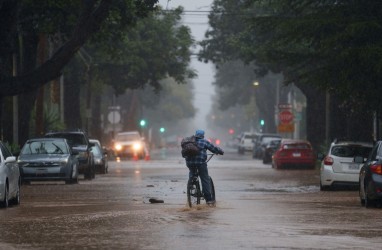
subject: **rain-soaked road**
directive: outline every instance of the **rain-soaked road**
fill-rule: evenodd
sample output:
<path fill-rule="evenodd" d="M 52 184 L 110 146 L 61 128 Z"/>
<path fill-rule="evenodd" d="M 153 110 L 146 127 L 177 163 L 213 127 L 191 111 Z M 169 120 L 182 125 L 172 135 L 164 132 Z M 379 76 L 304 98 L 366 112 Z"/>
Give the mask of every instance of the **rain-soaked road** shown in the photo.
<path fill-rule="evenodd" d="M 210 174 L 214 179 L 217 196 L 217 207 L 208 207 L 204 205 L 191 209 L 186 206 L 186 192 L 187 171 L 181 157 L 167 152 L 166 157 L 163 152 L 152 155 L 152 161 L 132 161 L 110 162 L 109 174 L 99 175 L 92 181 L 81 180 L 79 185 L 66 185 L 59 183 L 35 183 L 22 187 L 21 205 L 0 210 L 0 249 L 199 249 L 380 249 L 382 242 L 380 231 L 382 224 L 381 208 L 367 209 L 360 206 L 358 191 L 319 192 L 318 184 L 318 170 L 273 170 L 270 165 L 264 165 L 258 160 L 252 160 L 250 155 L 240 156 L 233 152 L 213 158 L 209 164 Z M 151 204 L 148 200 L 153 197 L 164 200 L 164 203 Z"/>

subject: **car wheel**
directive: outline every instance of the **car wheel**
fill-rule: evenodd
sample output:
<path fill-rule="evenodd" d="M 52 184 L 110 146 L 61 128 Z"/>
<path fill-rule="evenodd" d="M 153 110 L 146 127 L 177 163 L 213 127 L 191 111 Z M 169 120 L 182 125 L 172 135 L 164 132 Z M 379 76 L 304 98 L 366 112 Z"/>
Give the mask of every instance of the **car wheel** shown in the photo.
<path fill-rule="evenodd" d="M 77 165 L 75 165 L 72 167 L 72 171 L 71 178 L 68 180 L 64 182 L 67 184 L 77 184 L 79 183 L 78 178 L 78 170 Z"/>
<path fill-rule="evenodd" d="M 370 199 L 369 199 L 366 185 L 365 184 L 364 191 L 364 204 L 366 208 L 369 208 L 373 206 L 374 205 L 374 201 Z"/>
<path fill-rule="evenodd" d="M 94 179 L 95 178 L 95 174 L 96 170 L 95 169 L 95 165 L 92 165 L 92 169 L 91 167 L 92 170 L 91 175 L 91 179 Z"/>
<path fill-rule="evenodd" d="M 19 179 L 18 183 L 17 192 L 16 190 L 16 195 L 12 200 L 12 205 L 19 205 L 20 203 L 20 193 L 21 179 Z"/>
<path fill-rule="evenodd" d="M 3 201 L 0 202 L 0 206 L 6 208 L 9 206 L 9 200 L 8 202 L 9 192 L 8 186 L 9 185 L 5 184 L 4 194 L 4 198 Z"/>
<path fill-rule="evenodd" d="M 359 185 L 359 195 L 361 206 L 365 206 L 365 200 L 363 194 L 364 196 L 364 193 L 361 187 L 361 185 Z M 361 184 L 361 180 L 359 180 L 359 184 Z"/>
<path fill-rule="evenodd" d="M 360 192 L 359 197 L 360 195 L 360 200 L 361 206 L 365 206 L 365 200 L 362 196 L 361 198 L 361 191 L 358 192 Z"/>
<path fill-rule="evenodd" d="M 90 166 L 89 165 L 85 173 L 84 174 L 84 178 L 87 180 L 91 180 L 92 179 L 92 175 L 91 171 L 92 171 Z"/>
<path fill-rule="evenodd" d="M 100 174 L 106 174 L 107 170 L 106 172 L 106 167 L 107 166 L 104 165 L 100 166 Z"/>
<path fill-rule="evenodd" d="M 320 183 L 320 191 L 329 191 L 330 190 L 330 186 L 325 186 L 321 184 L 321 181 Z"/>

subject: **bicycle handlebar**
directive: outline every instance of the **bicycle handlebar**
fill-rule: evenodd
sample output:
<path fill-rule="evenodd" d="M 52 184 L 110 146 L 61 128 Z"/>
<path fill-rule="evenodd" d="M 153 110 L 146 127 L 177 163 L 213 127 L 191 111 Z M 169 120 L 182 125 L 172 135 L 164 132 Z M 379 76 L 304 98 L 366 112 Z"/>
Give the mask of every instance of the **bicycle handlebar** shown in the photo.
<path fill-rule="evenodd" d="M 206 163 L 210 161 L 211 159 L 215 154 L 213 153 L 209 153 L 211 154 L 206 154 L 210 156 L 206 161 Z"/>

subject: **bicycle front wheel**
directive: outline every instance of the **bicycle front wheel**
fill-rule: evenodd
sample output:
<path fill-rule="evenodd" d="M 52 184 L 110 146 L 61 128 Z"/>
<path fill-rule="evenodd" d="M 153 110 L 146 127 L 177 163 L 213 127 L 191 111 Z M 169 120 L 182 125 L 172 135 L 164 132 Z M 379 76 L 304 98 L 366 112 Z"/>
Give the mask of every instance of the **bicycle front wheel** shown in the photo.
<path fill-rule="evenodd" d="M 187 185 L 187 201 L 190 208 L 195 205 L 200 204 L 201 195 L 201 191 L 199 181 L 192 178 L 190 178 Z"/>
<path fill-rule="evenodd" d="M 216 201 L 216 198 L 214 184 L 212 179 L 210 176 L 210 185 L 211 189 L 210 187 L 211 192 L 212 200 Z"/>

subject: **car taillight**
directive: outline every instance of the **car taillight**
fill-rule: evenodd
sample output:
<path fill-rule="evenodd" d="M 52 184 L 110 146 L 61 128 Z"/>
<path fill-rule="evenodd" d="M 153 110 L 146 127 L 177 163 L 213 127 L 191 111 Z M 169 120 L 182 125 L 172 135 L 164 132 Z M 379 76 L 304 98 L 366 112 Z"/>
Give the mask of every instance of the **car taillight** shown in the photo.
<path fill-rule="evenodd" d="M 333 165 L 333 161 L 334 162 L 332 157 L 326 156 L 324 159 L 324 164 L 327 165 Z"/>
<path fill-rule="evenodd" d="M 382 175 L 382 165 L 380 164 L 373 164 L 375 165 L 371 165 L 370 168 L 371 172 L 377 174 Z"/>

